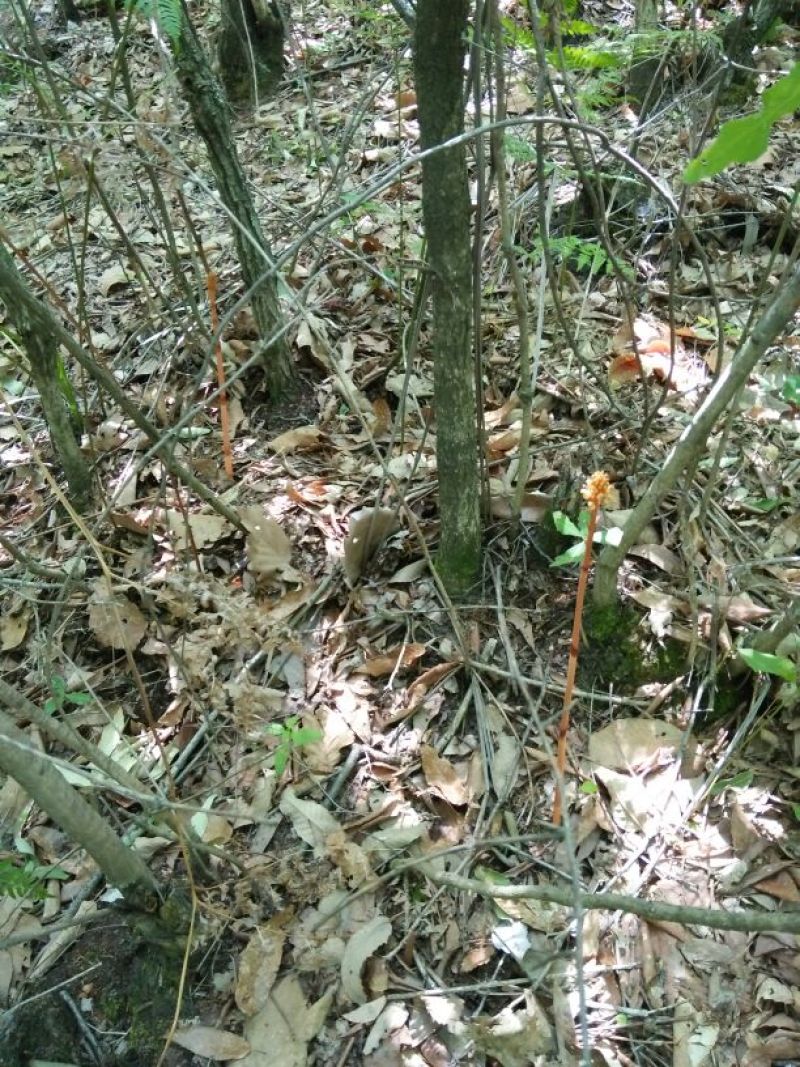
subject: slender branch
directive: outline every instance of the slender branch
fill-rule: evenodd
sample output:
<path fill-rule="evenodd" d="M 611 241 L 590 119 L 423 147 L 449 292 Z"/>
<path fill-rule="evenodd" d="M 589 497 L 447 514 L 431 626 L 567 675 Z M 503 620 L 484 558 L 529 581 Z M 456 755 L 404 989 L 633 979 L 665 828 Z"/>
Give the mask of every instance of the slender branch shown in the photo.
<path fill-rule="evenodd" d="M 605 893 L 580 893 L 577 901 L 587 910 L 620 911 L 636 915 L 650 922 L 665 922 L 744 932 L 761 932 L 770 931 L 800 934 L 800 910 L 769 912 L 746 909 L 729 911 L 671 904 L 666 902 L 639 899 L 621 894 Z M 501 886 L 438 871 L 428 862 L 421 862 L 417 868 L 434 883 L 495 900 L 540 900 L 570 907 L 576 905 L 575 895 L 572 889 L 538 885 Z"/>
<path fill-rule="evenodd" d="M 633 546 L 665 496 L 675 485 L 684 469 L 699 455 L 715 425 L 766 351 L 793 315 L 800 303 L 800 266 L 795 266 L 794 271 L 785 283 L 779 285 L 773 298 L 739 351 L 713 387 L 650 484 L 626 523 L 619 544 L 607 544 L 600 555 L 596 570 L 593 598 L 596 607 L 610 607 L 616 600 L 617 572 L 627 551 Z"/>

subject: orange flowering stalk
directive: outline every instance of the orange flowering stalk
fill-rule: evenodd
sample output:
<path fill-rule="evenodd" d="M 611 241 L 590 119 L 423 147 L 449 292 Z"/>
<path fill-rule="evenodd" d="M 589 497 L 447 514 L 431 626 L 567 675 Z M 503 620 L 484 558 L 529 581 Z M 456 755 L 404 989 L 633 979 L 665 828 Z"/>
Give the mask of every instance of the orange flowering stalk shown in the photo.
<path fill-rule="evenodd" d="M 557 773 L 552 818 L 553 824 L 557 826 L 561 824 L 563 780 L 566 768 L 566 756 L 567 738 L 570 722 L 570 711 L 577 669 L 583 608 L 591 560 L 591 551 L 599 510 L 609 502 L 613 491 L 608 475 L 599 470 L 590 476 L 581 492 L 589 510 L 589 520 L 576 597 L 569 654 L 568 668 L 561 716 L 558 730 L 556 767 Z"/>

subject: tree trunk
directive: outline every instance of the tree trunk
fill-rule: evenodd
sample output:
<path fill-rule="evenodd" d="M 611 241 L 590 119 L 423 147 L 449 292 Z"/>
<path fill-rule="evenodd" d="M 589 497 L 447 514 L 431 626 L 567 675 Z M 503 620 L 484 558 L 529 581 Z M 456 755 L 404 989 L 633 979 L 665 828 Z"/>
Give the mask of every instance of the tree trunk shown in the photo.
<path fill-rule="evenodd" d="M 474 362 L 471 345 L 471 322 L 473 293 L 470 242 L 470 210 L 465 147 L 461 145 L 432 154 L 422 162 L 423 217 L 432 279 L 433 318 L 434 392 L 441 537 L 436 566 L 449 593 L 461 596 L 476 579 L 480 560 L 479 471 Z M 419 0 L 416 11 L 414 59 L 418 114 L 422 149 L 428 149 L 464 132 L 464 64 L 470 0 Z"/>
<path fill-rule="evenodd" d="M 130 906 L 152 911 L 154 898 L 158 897 L 158 885 L 156 879 L 139 855 L 121 841 L 106 822 L 65 779 L 46 755 L 36 751 L 23 731 L 19 729 L 5 712 L 0 711 L 0 767 L 20 784 L 40 808 L 76 842 L 90 854 L 111 884 L 119 889 Z"/>
<path fill-rule="evenodd" d="M 177 72 L 197 130 L 205 144 L 223 203 L 232 218 L 237 253 L 245 285 L 249 293 L 256 325 L 265 347 L 265 375 L 272 400 L 278 400 L 291 394 L 294 386 L 294 373 L 290 354 L 283 330 L 283 318 L 278 300 L 277 277 L 271 250 L 261 227 L 232 136 L 224 95 L 184 9 L 180 38 L 174 52 Z"/>
<path fill-rule="evenodd" d="M 48 327 L 48 317 L 45 309 L 28 288 L 7 249 L 0 243 L 0 298 L 6 306 L 6 314 L 18 332 L 29 361 L 31 374 L 39 394 L 53 449 L 61 465 L 67 480 L 71 501 L 78 511 L 84 511 L 89 502 L 91 494 L 91 473 L 85 458 L 82 454 L 71 423 L 65 391 L 72 389 L 65 377 L 57 342 Z"/>
<path fill-rule="evenodd" d="M 606 609 L 614 606 L 617 595 L 617 573 L 626 553 L 634 544 L 666 495 L 675 485 L 682 472 L 699 458 L 705 448 L 708 437 L 719 419 L 735 398 L 758 362 L 800 305 L 800 267 L 795 267 L 793 274 L 778 288 L 772 300 L 759 319 L 742 346 L 706 397 L 627 520 L 619 544 L 606 544 L 598 558 L 593 589 L 593 602 L 596 607 Z"/>
<path fill-rule="evenodd" d="M 222 22 L 218 42 L 218 52 L 220 75 L 227 94 L 232 103 L 257 105 L 274 91 L 283 69 L 284 25 L 276 3 L 265 0 L 222 0 L 221 7 Z"/>

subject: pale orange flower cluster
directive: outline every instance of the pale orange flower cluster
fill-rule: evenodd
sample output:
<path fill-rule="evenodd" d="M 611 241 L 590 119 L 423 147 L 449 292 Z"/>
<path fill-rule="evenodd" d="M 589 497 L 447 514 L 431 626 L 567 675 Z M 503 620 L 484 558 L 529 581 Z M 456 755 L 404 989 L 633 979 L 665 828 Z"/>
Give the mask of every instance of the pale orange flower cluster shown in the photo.
<path fill-rule="evenodd" d="M 596 510 L 608 504 L 612 495 L 612 487 L 608 475 L 602 471 L 597 471 L 590 476 L 581 491 L 583 498 L 592 509 Z"/>

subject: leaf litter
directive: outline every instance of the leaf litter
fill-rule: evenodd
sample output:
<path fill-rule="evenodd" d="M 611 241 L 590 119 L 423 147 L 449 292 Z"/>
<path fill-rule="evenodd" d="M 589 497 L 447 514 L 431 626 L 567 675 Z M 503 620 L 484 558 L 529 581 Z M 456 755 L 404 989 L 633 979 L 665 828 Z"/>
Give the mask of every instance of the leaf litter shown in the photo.
<path fill-rule="evenodd" d="M 204 838 L 239 860 L 236 870 L 212 853 L 217 884 L 199 891 L 205 943 L 220 950 L 209 970 L 217 996 L 236 1005 L 222 1026 L 211 996 L 202 1021 L 183 1020 L 173 1042 L 192 1054 L 247 1064 L 365 1063 L 369 1065 L 578 1063 L 584 1022 L 597 1057 L 610 1065 L 668 1052 L 674 1064 L 788 1062 L 799 1057 L 797 938 L 777 932 L 747 935 L 601 912 L 575 913 L 544 902 L 493 900 L 432 886 L 415 867 L 421 860 L 498 885 L 569 880 L 574 864 L 585 887 L 677 903 L 772 911 L 799 898 L 797 699 L 739 677 L 721 714 L 707 695 L 737 636 L 769 623 L 798 592 L 796 500 L 796 411 L 785 398 L 785 374 L 760 373 L 742 396 L 734 434 L 713 437 L 700 474 L 718 479 L 708 507 L 694 484 L 630 553 L 625 591 L 647 613 L 635 635 L 640 654 L 667 662 L 657 680 L 586 681 L 574 719 L 569 775 L 574 856 L 548 832 L 552 704 L 564 681 L 573 575 L 548 571 L 542 531 L 552 509 L 569 510 L 578 472 L 592 470 L 586 420 L 635 501 L 679 435 L 719 359 L 711 306 L 697 262 L 680 256 L 674 281 L 688 308 L 666 304 L 669 239 L 654 233 L 635 254 L 649 285 L 647 312 L 630 321 L 610 277 L 579 278 L 565 262 L 562 299 L 596 355 L 596 382 L 565 361 L 548 303 L 534 435 L 537 449 L 518 532 L 507 523 L 520 433 L 512 313 L 502 288 L 485 295 L 484 327 L 493 347 L 484 410 L 491 481 L 487 565 L 500 574 L 500 601 L 487 594 L 461 615 L 471 640 L 469 657 L 438 595 L 417 533 L 436 543 L 431 363 L 424 353 L 406 375 L 395 359 L 397 293 L 390 275 L 402 254 L 419 255 L 419 235 L 405 221 L 418 207 L 417 177 L 410 173 L 297 257 L 289 285 L 305 286 L 303 315 L 293 334 L 296 354 L 314 368 L 310 402 L 285 423 L 262 415 L 255 392 L 239 391 L 235 430 L 236 486 L 221 484 L 217 423 L 201 399 L 212 388 L 190 329 L 163 312 L 152 322 L 145 293 L 104 210 L 93 204 L 85 221 L 101 252 L 87 265 L 87 290 L 97 302 L 90 338 L 136 398 L 165 429 L 189 410 L 179 443 L 200 476 L 238 510 L 246 536 L 174 484 L 121 412 L 108 411 L 92 434 L 99 480 L 115 498 L 113 522 L 99 528 L 117 584 L 99 578 L 86 544 L 65 526 L 40 522 L 51 500 L 30 442 L 0 424 L 9 506 L 4 535 L 35 561 L 90 582 L 59 586 L 68 612 L 60 626 L 36 598 L 3 591 L 2 674 L 43 703 L 54 675 L 67 677 L 67 694 L 91 693 L 91 710 L 66 702 L 59 712 L 135 773 L 162 776 L 164 759 Z M 754 179 L 760 201 L 721 182 L 693 186 L 688 200 L 696 218 L 716 219 L 716 280 L 730 334 L 741 330 L 757 276 L 775 280 L 784 258 L 758 241 L 746 253 L 725 246 L 725 218 L 744 211 L 773 226 L 783 208 L 773 185 Z M 294 89 L 286 88 L 270 117 L 290 145 L 277 166 L 257 127 L 237 134 L 249 177 L 271 193 L 264 217 L 280 233 L 292 222 L 321 210 L 317 175 L 301 163 L 315 135 Z M 314 86 L 317 123 L 330 137 L 382 60 L 386 41 L 365 22 L 345 33 L 341 17 L 320 9 L 306 49 L 323 57 Z M 62 229 L 73 221 L 45 198 L 49 176 L 41 159 L 20 170 L 30 104 L 20 97 L 3 158 L 9 176 L 29 182 L 29 208 L 14 206 L 13 239 L 40 259 L 56 292 L 69 292 L 72 267 Z M 415 148 L 417 135 L 409 71 L 401 65 L 402 107 L 393 93 L 371 100 L 345 154 L 350 193 Z M 8 779 L 0 792 L 0 810 L 32 857 L 65 867 L 67 884 L 50 880 L 50 918 L 67 909 L 91 879 L 91 864 L 57 835 L 48 843 L 24 796 Z M 150 275 L 168 277 L 166 246 L 124 184 L 133 161 L 122 141 L 107 140 L 97 168 Z M 215 200 L 198 189 L 192 205 L 207 256 L 231 266 L 231 236 Z M 681 172 L 680 125 L 668 111 L 640 140 L 644 160 Z M 26 979 L 53 964 L 26 945 L 0 950 L 0 993 L 8 1004 Z M 297 748 L 277 775 L 278 737 L 265 728 L 293 717 L 320 737 Z M 181 869 L 176 843 L 149 831 L 138 839 L 161 873 Z M 5 897 L 2 936 L 37 926 L 35 904 Z M 629 464 L 647 399 L 661 404 L 647 442 L 649 467 Z M 244 315 L 227 330 L 228 358 L 244 361 L 255 339 Z M 174 145 L 198 175 L 207 172 L 195 140 L 177 120 Z M 69 165 L 64 144 L 64 201 L 81 218 L 82 177 Z M 160 125 L 177 104 L 147 92 L 139 118 Z M 89 19 L 80 27 L 100 58 L 112 47 L 105 25 Z M 529 115 L 537 104 L 518 78 L 509 114 Z M 135 44 L 141 85 L 157 76 L 144 40 Z M 17 578 L 26 563 L 3 548 L 2 566 Z M 522 192 L 536 184 L 522 161 L 514 172 Z M 790 168 L 781 131 L 772 168 Z M 484 271 L 494 277 L 500 258 L 491 239 Z M 96 116 L 86 100 L 75 117 L 89 127 Z M 3 370 L 26 380 L 2 348 Z M 179 234 L 177 252 L 188 261 L 192 242 Z M 62 61 L 84 64 L 75 41 Z"/>

